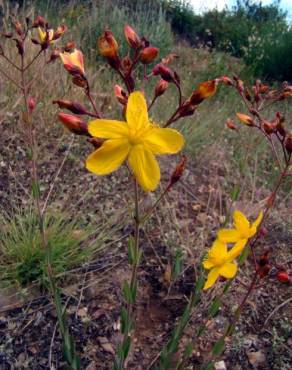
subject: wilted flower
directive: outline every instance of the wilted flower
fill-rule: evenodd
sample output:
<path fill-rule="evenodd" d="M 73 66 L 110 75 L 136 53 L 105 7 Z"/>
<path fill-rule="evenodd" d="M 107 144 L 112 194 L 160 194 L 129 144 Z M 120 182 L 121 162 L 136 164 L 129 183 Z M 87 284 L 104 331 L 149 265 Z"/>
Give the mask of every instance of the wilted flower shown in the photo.
<path fill-rule="evenodd" d="M 118 44 L 111 31 L 107 30 L 106 30 L 102 36 L 98 38 L 97 44 L 98 44 L 99 51 L 102 56 L 109 58 L 115 58 L 117 57 L 118 49 Z"/>
<path fill-rule="evenodd" d="M 130 167 L 140 186 L 146 191 L 151 191 L 156 189 L 160 180 L 160 169 L 155 156 L 158 155 L 178 153 L 181 149 L 184 143 L 183 137 L 177 130 L 166 128 L 160 128 L 149 121 L 146 100 L 141 92 L 137 91 L 129 95 L 126 111 L 126 122 L 100 119 L 89 122 L 88 131 L 94 137 L 107 139 L 101 147 L 94 152 L 87 158 L 86 166 L 88 170 L 98 175 L 105 175 L 111 173 L 121 166 L 123 162 L 127 159 Z"/>

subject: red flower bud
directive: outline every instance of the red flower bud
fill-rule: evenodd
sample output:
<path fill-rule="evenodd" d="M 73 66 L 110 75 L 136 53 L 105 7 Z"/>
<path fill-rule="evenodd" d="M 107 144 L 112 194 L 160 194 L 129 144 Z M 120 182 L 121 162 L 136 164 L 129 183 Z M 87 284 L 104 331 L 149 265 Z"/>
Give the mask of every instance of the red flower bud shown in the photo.
<path fill-rule="evenodd" d="M 23 42 L 17 39 L 12 39 L 16 42 L 16 46 L 18 50 L 18 53 L 22 56 L 24 53 L 24 46 Z"/>
<path fill-rule="evenodd" d="M 160 79 L 157 83 L 155 89 L 155 97 L 158 97 L 164 94 L 164 93 L 167 89 L 169 84 L 168 83 L 168 82 L 163 79 Z"/>
<path fill-rule="evenodd" d="M 28 104 L 29 112 L 32 113 L 36 105 L 36 103 L 33 97 L 29 97 L 28 100 Z"/>
<path fill-rule="evenodd" d="M 141 47 L 141 41 L 139 37 L 135 31 L 128 25 L 127 24 L 124 28 L 124 32 L 126 40 L 131 47 L 135 49 L 137 49 Z"/>
<path fill-rule="evenodd" d="M 290 154 L 292 153 L 292 134 L 290 133 L 291 134 L 287 135 L 284 143 L 286 151 Z"/>
<path fill-rule="evenodd" d="M 39 27 L 45 28 L 46 24 L 46 20 L 41 16 L 38 16 L 33 23 L 33 26 L 34 28 Z"/>
<path fill-rule="evenodd" d="M 277 277 L 278 281 L 283 282 L 285 283 L 290 282 L 289 276 L 286 271 L 280 271 L 277 273 Z"/>
<path fill-rule="evenodd" d="M 71 42 L 67 42 L 64 47 L 64 51 L 68 52 L 72 52 L 75 48 L 76 50 L 76 43 L 73 41 L 69 41 Z"/>
<path fill-rule="evenodd" d="M 54 40 L 54 41 L 58 39 L 67 31 L 67 27 L 64 25 L 60 25 L 62 26 L 58 26 L 56 31 L 54 31 L 52 40 Z"/>
<path fill-rule="evenodd" d="M 147 47 L 143 49 L 140 55 L 140 61 L 144 64 L 148 64 L 152 63 L 157 56 L 159 51 L 158 48 L 154 47 Z"/>
<path fill-rule="evenodd" d="M 23 29 L 21 23 L 18 21 L 14 21 L 14 26 L 16 31 L 19 36 L 22 36 L 23 32 Z"/>
<path fill-rule="evenodd" d="M 269 135 L 272 134 L 275 130 L 275 126 L 271 123 L 266 120 L 265 119 L 262 123 L 263 128 L 265 132 Z"/>
<path fill-rule="evenodd" d="M 261 227 L 259 232 L 261 236 L 266 236 L 268 233 L 268 231 L 266 227 L 263 226 Z"/>
<path fill-rule="evenodd" d="M 225 121 L 225 124 L 229 129 L 233 130 L 237 130 L 237 126 L 235 125 L 234 121 L 229 118 Z"/>
<path fill-rule="evenodd" d="M 127 103 L 128 98 L 127 93 L 123 90 L 121 86 L 117 85 L 115 85 L 114 88 L 114 93 L 117 99 L 122 105 L 126 105 Z"/>
<path fill-rule="evenodd" d="M 172 186 L 177 182 L 179 181 L 185 169 L 185 166 L 187 158 L 184 154 L 181 158 L 180 162 L 177 165 L 171 176 L 170 182 L 168 187 L 170 188 Z"/>
<path fill-rule="evenodd" d="M 198 105 L 193 104 L 189 101 L 191 100 L 187 100 L 187 101 L 183 103 L 181 107 L 180 107 L 178 112 L 180 117 L 184 117 L 193 115 L 193 114 L 196 110 L 198 106 Z"/>
<path fill-rule="evenodd" d="M 97 149 L 101 147 L 105 140 L 100 138 L 95 138 L 91 137 L 93 138 L 88 138 L 87 141 L 94 146 L 95 149 Z"/>
<path fill-rule="evenodd" d="M 249 116 L 245 114 L 240 113 L 236 113 L 237 118 L 243 123 L 249 126 L 254 126 L 254 124 L 253 119 Z"/>
<path fill-rule="evenodd" d="M 51 54 L 48 63 L 52 62 L 59 58 L 61 51 L 58 49 L 54 49 Z"/>
<path fill-rule="evenodd" d="M 232 80 L 228 77 L 227 76 L 223 76 L 219 78 L 218 81 L 224 83 L 226 85 L 233 85 L 233 84 Z"/>
<path fill-rule="evenodd" d="M 88 127 L 87 123 L 78 117 L 70 114 L 67 114 L 62 112 L 58 114 L 58 117 L 62 124 L 67 128 L 73 133 L 79 135 L 85 135 L 90 136 L 88 132 Z"/>
<path fill-rule="evenodd" d="M 80 115 L 84 115 L 88 113 L 87 109 L 84 106 L 77 102 L 74 102 L 66 100 L 55 100 L 54 99 L 53 104 L 58 104 L 59 108 L 63 109 L 67 109 L 71 111 L 72 113 Z"/>
<path fill-rule="evenodd" d="M 152 72 L 154 76 L 159 75 L 166 81 L 169 82 L 177 82 L 175 76 L 174 72 L 169 68 L 161 63 L 159 63 L 153 68 Z"/>

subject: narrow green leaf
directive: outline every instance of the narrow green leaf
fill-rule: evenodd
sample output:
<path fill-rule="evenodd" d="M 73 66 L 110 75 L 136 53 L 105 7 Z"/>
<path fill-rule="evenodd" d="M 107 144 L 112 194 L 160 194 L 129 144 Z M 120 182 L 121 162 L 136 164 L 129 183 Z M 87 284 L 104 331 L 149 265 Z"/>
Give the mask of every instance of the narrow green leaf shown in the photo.
<path fill-rule="evenodd" d="M 250 248 L 249 246 L 245 248 L 244 249 L 240 256 L 238 260 L 239 264 L 240 264 L 244 263 L 248 256 L 250 252 Z"/>
<path fill-rule="evenodd" d="M 224 335 L 229 336 L 235 331 L 235 324 L 231 324 L 233 323 L 229 324 L 226 330 L 226 334 Z"/>
<path fill-rule="evenodd" d="M 123 345 L 123 353 L 124 359 L 127 358 L 131 344 L 131 339 L 129 335 L 124 342 Z"/>
<path fill-rule="evenodd" d="M 219 297 L 215 297 L 214 301 L 213 302 L 208 311 L 208 315 L 212 317 L 214 317 L 217 313 L 221 305 L 221 301 L 217 298 Z"/>
<path fill-rule="evenodd" d="M 241 188 L 240 187 L 237 183 L 236 186 L 235 184 L 231 192 L 231 198 L 233 202 L 236 201 L 237 201 L 240 191 Z"/>
<path fill-rule="evenodd" d="M 209 370 L 213 369 L 214 365 L 214 363 L 212 362 L 210 362 L 206 364 L 202 369 L 203 370 Z"/>
<path fill-rule="evenodd" d="M 181 250 L 177 250 L 175 257 L 175 258 L 172 271 L 173 278 L 176 279 L 180 274 L 182 270 L 182 260 L 183 254 Z"/>
<path fill-rule="evenodd" d="M 225 342 L 223 337 L 221 338 L 217 341 L 213 347 L 212 352 L 213 355 L 215 356 L 219 356 L 221 354 L 225 347 Z"/>
<path fill-rule="evenodd" d="M 196 283 L 195 290 L 195 291 L 197 295 L 202 289 L 204 285 L 205 279 L 205 277 L 203 273 L 201 273 Z"/>
<path fill-rule="evenodd" d="M 185 349 L 184 354 L 185 357 L 189 357 L 192 353 L 193 349 L 193 345 L 190 343 L 188 344 L 187 345 Z"/>
<path fill-rule="evenodd" d="M 126 307 L 122 307 L 121 312 L 121 331 L 123 335 L 127 330 L 128 332 L 129 323 L 128 314 L 126 309 L 124 308 Z"/>
<path fill-rule="evenodd" d="M 137 282 L 136 280 L 131 288 L 131 292 L 130 290 L 131 295 L 132 303 L 135 302 L 137 294 Z"/>
<path fill-rule="evenodd" d="M 128 243 L 128 256 L 129 264 L 133 265 L 132 264 L 134 263 L 136 258 L 135 257 L 135 251 L 134 240 L 132 236 L 130 236 Z"/>
<path fill-rule="evenodd" d="M 32 185 L 32 194 L 35 199 L 38 198 L 40 198 L 40 187 L 38 182 L 33 182 Z"/>
<path fill-rule="evenodd" d="M 131 303 L 133 303 L 131 290 L 128 282 L 126 280 L 123 285 L 122 291 L 123 293 L 124 299 L 125 297 L 126 302 Z"/>
<path fill-rule="evenodd" d="M 31 161 L 33 157 L 33 153 L 32 148 L 28 147 L 26 150 L 26 153 L 29 160 Z"/>
<path fill-rule="evenodd" d="M 199 337 L 204 333 L 206 329 L 206 325 L 204 324 L 200 325 L 200 326 L 197 333 L 197 337 Z"/>

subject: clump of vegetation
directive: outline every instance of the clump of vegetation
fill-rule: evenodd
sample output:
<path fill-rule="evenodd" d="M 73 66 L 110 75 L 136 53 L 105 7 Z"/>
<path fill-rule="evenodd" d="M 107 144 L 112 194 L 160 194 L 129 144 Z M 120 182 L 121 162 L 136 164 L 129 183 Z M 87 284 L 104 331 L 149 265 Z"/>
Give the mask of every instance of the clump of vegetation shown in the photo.
<path fill-rule="evenodd" d="M 11 285 L 15 284 L 21 287 L 24 287 L 32 283 L 48 288 L 48 283 L 46 267 L 47 265 L 47 251 L 42 248 L 42 240 L 37 217 L 33 209 L 30 208 L 25 210 L 17 210 L 13 215 L 9 215 L 2 213 L 0 217 L 1 222 L 0 231 L 0 263 L 1 284 L 6 285 Z M 77 220 L 70 220 L 66 214 L 61 214 L 57 212 L 47 214 L 45 225 L 48 244 L 50 248 L 50 255 L 52 267 L 57 275 L 64 273 L 74 267 L 79 266 L 86 261 L 92 254 L 92 246 L 88 247 L 89 239 L 91 234 L 90 227 L 83 224 Z"/>

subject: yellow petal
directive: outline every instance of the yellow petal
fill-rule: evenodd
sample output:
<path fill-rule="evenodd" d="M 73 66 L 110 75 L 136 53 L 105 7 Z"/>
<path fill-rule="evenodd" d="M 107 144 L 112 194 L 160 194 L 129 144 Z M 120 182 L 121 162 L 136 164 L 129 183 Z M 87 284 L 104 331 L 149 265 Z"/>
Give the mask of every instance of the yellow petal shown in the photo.
<path fill-rule="evenodd" d="M 176 130 L 168 128 L 154 128 L 149 130 L 146 135 L 144 140 L 147 147 L 149 149 L 155 154 L 172 154 L 176 153 L 180 151 L 184 144 L 184 139 L 182 135 Z"/>
<path fill-rule="evenodd" d="M 44 42 L 46 38 L 46 31 L 44 30 L 40 27 L 38 27 L 38 31 L 39 37 L 41 42 Z"/>
<path fill-rule="evenodd" d="M 123 162 L 126 158 L 129 152 L 130 148 L 129 144 L 127 139 L 115 139 L 111 140 L 108 140 L 102 144 L 102 146 L 94 152 L 87 157 L 86 164 L 86 168 L 90 171 L 98 175 L 103 175 L 108 174 L 112 172 L 118 168 Z"/>
<path fill-rule="evenodd" d="M 129 131 L 126 122 L 122 122 L 113 120 L 108 120 L 99 119 L 91 121 L 90 121 L 88 125 L 88 130 L 90 134 L 94 137 L 97 137 L 107 139 L 113 139 L 125 137 L 127 136 Z"/>
<path fill-rule="evenodd" d="M 241 239 L 228 251 L 228 255 L 227 260 L 230 262 L 237 258 L 242 252 L 248 240 L 249 239 Z"/>
<path fill-rule="evenodd" d="M 209 270 L 213 267 L 214 267 L 214 263 L 213 262 L 210 258 L 206 258 L 203 262 L 203 265 L 204 269 Z"/>
<path fill-rule="evenodd" d="M 258 226 L 261 224 L 263 217 L 263 212 L 260 212 L 257 218 L 253 224 L 252 225 L 250 230 L 249 237 L 250 237 L 254 236 L 257 231 Z"/>
<path fill-rule="evenodd" d="M 216 239 L 213 243 L 211 248 L 209 252 L 209 255 L 212 256 L 226 256 L 227 252 L 227 247 L 226 243 L 225 243 L 218 239 Z"/>
<path fill-rule="evenodd" d="M 231 243 L 236 242 L 242 238 L 240 233 L 235 229 L 222 229 L 218 232 L 217 236 L 221 241 L 227 243 Z"/>
<path fill-rule="evenodd" d="M 128 160 L 130 166 L 133 171 L 134 175 L 138 182 L 141 187 L 146 191 L 151 191 L 155 190 L 159 183 L 160 179 L 160 169 L 156 159 L 152 153 L 142 145 L 137 145 L 132 147 L 130 151 Z"/>
<path fill-rule="evenodd" d="M 136 91 L 136 92 L 131 93 L 128 99 L 127 107 L 126 112 L 126 116 L 127 122 L 131 130 L 140 130 L 141 128 L 145 128 L 150 125 L 148 117 L 147 104 L 144 96 L 140 91 Z"/>
<path fill-rule="evenodd" d="M 84 66 L 84 61 L 83 54 L 80 50 L 74 49 L 74 51 L 70 53 L 71 52 L 66 52 L 60 53 L 60 57 L 64 65 L 66 66 L 78 68 L 83 74 L 85 73 Z"/>
<path fill-rule="evenodd" d="M 206 269 L 210 269 L 214 267 L 214 264 L 212 260 L 213 259 L 207 258 L 203 261 L 203 267 Z"/>
<path fill-rule="evenodd" d="M 214 284 L 219 276 L 219 268 L 213 268 L 208 274 L 207 279 L 206 281 L 203 289 L 205 290 L 209 288 L 214 285 Z"/>
<path fill-rule="evenodd" d="M 237 210 L 235 210 L 233 216 L 234 223 L 235 227 L 240 233 L 243 237 L 248 235 L 250 227 L 250 223 L 249 222 L 243 213 Z"/>
<path fill-rule="evenodd" d="M 219 270 L 219 274 L 224 277 L 229 279 L 234 277 L 237 271 L 237 266 L 236 264 L 231 262 L 226 262 Z"/>

